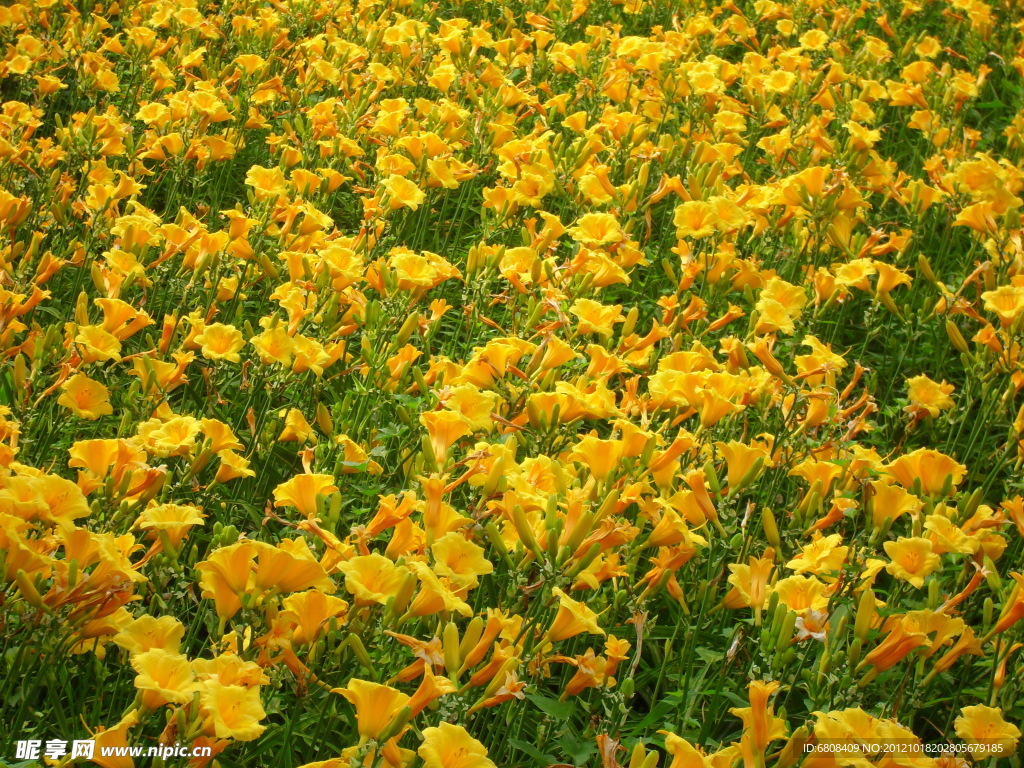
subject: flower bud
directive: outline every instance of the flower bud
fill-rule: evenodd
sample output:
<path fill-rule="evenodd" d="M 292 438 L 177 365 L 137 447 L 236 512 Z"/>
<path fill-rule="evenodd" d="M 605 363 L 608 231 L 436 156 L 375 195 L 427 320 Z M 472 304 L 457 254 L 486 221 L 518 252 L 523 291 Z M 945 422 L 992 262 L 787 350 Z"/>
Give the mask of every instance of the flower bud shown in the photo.
<path fill-rule="evenodd" d="M 514 505 L 512 517 L 513 524 L 521 541 L 526 548 L 530 551 L 540 560 L 544 559 L 543 553 L 536 540 L 532 529 L 530 526 L 523 509 L 520 505 Z"/>
<path fill-rule="evenodd" d="M 448 674 L 453 680 L 457 679 L 458 672 L 461 666 L 460 650 L 461 646 L 459 639 L 458 627 L 453 621 L 449 621 L 445 626 L 442 633 L 442 648 L 445 667 Z"/>
<path fill-rule="evenodd" d="M 969 347 L 955 323 L 951 320 L 947 320 L 945 324 L 946 333 L 955 349 L 964 354 L 969 353 Z"/>
<path fill-rule="evenodd" d="M 863 642 L 867 635 L 873 622 L 875 611 L 875 592 L 871 589 L 866 589 L 861 594 L 855 616 L 854 637 Z"/>
<path fill-rule="evenodd" d="M 762 527 L 768 544 L 777 552 L 781 555 L 782 547 L 781 539 L 774 515 L 770 508 L 764 507 L 761 512 Z"/>
<path fill-rule="evenodd" d="M 372 660 L 359 636 L 351 633 L 346 640 L 347 645 L 352 651 L 362 666 L 370 673 L 374 680 L 378 680 L 378 676 Z"/>

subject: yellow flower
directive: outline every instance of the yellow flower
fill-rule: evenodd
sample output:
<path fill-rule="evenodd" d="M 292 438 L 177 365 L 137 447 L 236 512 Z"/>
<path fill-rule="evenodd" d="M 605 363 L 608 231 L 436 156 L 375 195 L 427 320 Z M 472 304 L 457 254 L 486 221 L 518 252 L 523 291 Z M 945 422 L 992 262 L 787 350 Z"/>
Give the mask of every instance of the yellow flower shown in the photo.
<path fill-rule="evenodd" d="M 274 199 L 287 193 L 287 180 L 281 168 L 265 168 L 256 164 L 249 168 L 245 178 L 245 183 L 253 188 L 256 197 L 260 200 Z"/>
<path fill-rule="evenodd" d="M 417 752 L 424 762 L 424 768 L 496 768 L 495 764 L 487 757 L 487 750 L 481 743 L 470 735 L 462 726 L 443 722 L 436 727 L 423 729 L 423 741 Z"/>
<path fill-rule="evenodd" d="M 162 616 L 157 618 L 145 613 L 120 630 L 113 640 L 117 645 L 127 650 L 132 654 L 142 653 L 154 649 L 160 649 L 173 653 L 177 653 L 180 642 L 184 635 L 184 626 L 173 616 Z"/>
<path fill-rule="evenodd" d="M 954 390 L 954 386 L 944 381 L 940 384 L 922 374 L 907 380 L 908 396 L 911 404 L 904 410 L 915 415 L 920 414 L 926 414 L 933 418 L 937 417 L 942 410 L 946 410 L 954 406 L 954 402 L 950 396 Z"/>
<path fill-rule="evenodd" d="M 934 570 L 942 564 L 942 560 L 933 550 L 931 541 L 927 539 L 914 538 L 906 539 L 901 537 L 894 542 L 886 542 L 884 546 L 887 554 L 892 561 L 885 568 L 897 578 L 909 583 L 919 589 L 925 586 L 925 581 Z"/>
<path fill-rule="evenodd" d="M 302 444 L 308 441 L 312 436 L 314 443 L 316 440 L 312 427 L 299 409 L 291 408 L 285 414 L 285 425 L 281 433 L 278 437 L 278 442 L 295 442 Z"/>
<path fill-rule="evenodd" d="M 355 604 L 362 606 L 376 604 L 385 605 L 391 597 L 396 596 L 408 576 L 408 571 L 380 554 L 373 553 L 354 557 L 338 565 L 338 570 L 345 575 L 345 586 L 347 591 L 354 596 Z"/>
<path fill-rule="evenodd" d="M 769 580 L 774 569 L 774 549 L 768 548 L 759 559 L 750 555 L 747 564 L 729 564 L 730 575 L 727 582 L 733 587 L 724 599 L 725 606 L 732 609 L 744 607 L 753 607 L 757 616 L 765 605 L 770 593 Z"/>
<path fill-rule="evenodd" d="M 666 768 L 712 768 L 713 763 L 707 755 L 685 739 L 673 733 L 665 731 L 658 732 L 665 735 L 665 750 L 673 758 Z"/>
<path fill-rule="evenodd" d="M 615 324 L 623 322 L 621 305 L 607 306 L 590 299 L 577 299 L 569 311 L 579 319 L 578 330 L 579 334 L 587 334 L 594 333 L 607 338 L 613 334 Z"/>
<path fill-rule="evenodd" d="M 621 242 L 626 239 L 625 233 L 614 216 L 604 213 L 588 213 L 580 218 L 575 225 L 567 230 L 568 234 L 576 241 L 592 247 L 612 244 Z"/>
<path fill-rule="evenodd" d="M 719 219 L 718 213 L 713 205 L 703 200 L 696 200 L 682 203 L 675 209 L 673 222 L 677 229 L 677 236 L 681 238 L 688 237 L 696 239 L 707 237 L 715 233 Z"/>
<path fill-rule="evenodd" d="M 202 355 L 208 360 L 225 360 L 236 363 L 240 363 L 240 356 L 238 352 L 244 347 L 245 341 L 240 331 L 233 326 L 221 323 L 214 323 L 205 326 L 202 332 L 195 337 L 195 342 L 201 346 Z"/>
<path fill-rule="evenodd" d="M 603 482 L 621 463 L 623 451 L 623 442 L 619 440 L 606 440 L 600 439 L 594 435 L 587 435 L 579 441 L 569 454 L 572 459 L 578 461 L 586 466 L 596 480 Z"/>
<path fill-rule="evenodd" d="M 742 486 L 741 480 L 746 479 L 748 483 L 753 481 L 753 477 L 746 477 L 760 460 L 762 469 L 773 465 L 769 452 L 764 446 L 755 444 L 749 445 L 733 440 L 728 443 L 719 442 L 715 444 L 717 449 L 725 457 L 727 465 L 727 481 L 730 490 L 739 490 Z"/>
<path fill-rule="evenodd" d="M 112 360 L 117 361 L 121 359 L 120 353 L 121 347 L 120 341 L 113 335 L 100 326 L 92 325 L 79 326 L 78 332 L 75 338 L 75 343 L 79 345 L 84 363 Z"/>
<path fill-rule="evenodd" d="M 296 509 L 302 514 L 308 517 L 314 517 L 317 512 L 317 497 L 321 495 L 326 496 L 339 491 L 338 487 L 334 483 L 334 476 L 323 474 L 301 474 L 295 476 L 276 487 L 273 492 L 275 507 L 291 507 Z"/>
<path fill-rule="evenodd" d="M 442 395 L 442 402 L 446 408 L 462 415 L 473 430 L 493 431 L 495 425 L 490 415 L 496 412 L 500 398 L 496 393 L 482 390 L 471 384 L 467 383 L 452 388 L 447 396 Z"/>
<path fill-rule="evenodd" d="M 794 575 L 778 581 L 774 587 L 774 592 L 779 595 L 779 601 L 791 610 L 799 614 L 803 614 L 807 611 L 824 611 L 829 601 L 824 584 L 816 578 Z"/>
<path fill-rule="evenodd" d="M 77 417 L 89 420 L 96 420 L 103 416 L 112 414 L 113 410 L 109 400 L 109 390 L 101 383 L 93 380 L 84 374 L 78 373 L 62 384 L 63 393 L 58 399 L 57 403 L 70 409 Z"/>
<path fill-rule="evenodd" d="M 493 572 L 495 566 L 486 558 L 484 549 L 458 532 L 452 531 L 434 541 L 430 548 L 434 561 L 434 571 L 440 576 L 447 577 L 459 588 L 477 586 L 479 577 Z"/>
<path fill-rule="evenodd" d="M 868 484 L 872 490 L 871 502 L 872 516 L 872 524 L 879 528 L 887 517 L 894 521 L 907 513 L 915 515 L 922 509 L 923 502 L 899 486 L 880 480 L 873 480 Z"/>
<path fill-rule="evenodd" d="M 142 441 L 146 451 L 152 455 L 160 457 L 182 456 L 190 453 L 195 445 L 196 439 L 200 433 L 201 423 L 191 416 L 183 415 L 170 417 L 163 421 L 156 417 L 147 421 L 139 426 L 139 437 Z"/>
<path fill-rule="evenodd" d="M 254 346 L 261 361 L 266 365 L 277 363 L 286 366 L 290 365 L 295 345 L 284 326 L 278 326 L 264 330 L 261 334 L 250 339 L 250 343 Z"/>
<path fill-rule="evenodd" d="M 1006 603 L 1003 606 L 1000 617 L 996 624 L 986 637 L 986 641 L 994 635 L 1005 631 L 1024 617 L 1024 574 L 1014 572 L 1009 575 L 1016 581 Z"/>
<path fill-rule="evenodd" d="M 998 316 L 1003 328 L 1008 328 L 1024 311 L 1024 287 L 1015 285 L 1003 285 L 992 291 L 988 291 L 981 294 L 984 308 Z"/>
<path fill-rule="evenodd" d="M 754 332 L 759 335 L 778 331 L 789 334 L 795 331 L 795 320 L 799 318 L 803 307 L 808 301 L 803 287 L 791 284 L 777 277 L 772 277 L 761 292 L 756 305 L 759 317 Z"/>
<path fill-rule="evenodd" d="M 452 588 L 447 578 L 442 579 L 435 575 L 425 563 L 413 561 L 408 564 L 409 570 L 416 575 L 419 581 L 419 588 L 415 597 L 410 604 L 408 612 L 410 616 L 424 616 L 442 613 L 446 615 L 457 612 L 466 617 L 471 616 L 473 612 L 472 607 L 461 598 Z"/>
<path fill-rule="evenodd" d="M 405 207 L 416 210 L 425 199 L 425 193 L 414 183 L 403 177 L 392 173 L 382 184 L 387 195 L 389 208 L 395 210 Z"/>
<path fill-rule="evenodd" d="M 173 548 L 177 550 L 190 529 L 194 526 L 202 524 L 205 516 L 198 507 L 190 505 L 181 505 L 170 503 L 153 505 L 142 512 L 136 521 L 136 527 L 143 530 L 149 530 L 162 533 Z"/>
<path fill-rule="evenodd" d="M 340 694 L 350 702 L 356 710 L 357 728 L 361 739 L 376 739 L 410 701 L 409 696 L 389 686 L 352 678 L 345 688 L 333 688 L 331 692 Z"/>
<path fill-rule="evenodd" d="M 325 569 L 313 554 L 303 538 L 283 539 L 276 547 L 260 540 L 251 542 L 257 553 L 258 559 L 253 581 L 253 589 L 257 593 L 270 589 L 280 593 L 298 592 L 312 587 L 327 593 L 335 592 L 336 588 L 335 584 L 328 576 Z"/>
<path fill-rule="evenodd" d="M 259 688 L 239 685 L 225 685 L 217 679 L 210 679 L 203 683 L 200 700 L 203 709 L 207 714 L 207 722 L 218 739 L 232 739 L 236 741 L 250 741 L 259 737 L 267 727 L 259 723 L 266 715 L 260 700 Z"/>
<path fill-rule="evenodd" d="M 1022 734 L 1020 729 L 1003 718 L 1001 709 L 982 705 L 963 707 L 960 715 L 954 722 L 955 732 L 963 741 L 979 750 L 970 753 L 975 762 L 987 757 L 1012 755 L 1016 750 L 1017 744 Z"/>
<path fill-rule="evenodd" d="M 191 700 L 193 692 L 197 689 L 194 673 L 186 656 L 157 647 L 147 651 L 134 654 L 131 658 L 131 664 L 138 674 L 135 679 L 135 687 L 142 693 L 142 704 L 150 710 L 166 704 L 184 704 Z"/>
<path fill-rule="evenodd" d="M 849 546 L 840 546 L 843 540 L 841 534 L 833 534 L 823 538 L 816 530 L 812 542 L 804 546 L 800 554 L 786 563 L 786 567 L 793 570 L 798 574 L 803 574 L 808 572 L 820 575 L 840 571 L 849 551 Z"/>
<path fill-rule="evenodd" d="M 255 472 L 249 468 L 250 462 L 245 458 L 231 450 L 224 450 L 217 453 L 220 463 L 215 477 L 215 481 L 219 483 L 223 483 L 233 479 L 255 476 Z"/>
<path fill-rule="evenodd" d="M 241 607 L 241 595 L 245 593 L 251 578 L 256 552 L 252 542 L 244 540 L 235 544 L 217 549 L 204 560 L 196 565 L 196 569 L 201 572 L 200 583 L 203 598 L 214 598 L 217 614 L 223 620 L 230 619 Z"/>

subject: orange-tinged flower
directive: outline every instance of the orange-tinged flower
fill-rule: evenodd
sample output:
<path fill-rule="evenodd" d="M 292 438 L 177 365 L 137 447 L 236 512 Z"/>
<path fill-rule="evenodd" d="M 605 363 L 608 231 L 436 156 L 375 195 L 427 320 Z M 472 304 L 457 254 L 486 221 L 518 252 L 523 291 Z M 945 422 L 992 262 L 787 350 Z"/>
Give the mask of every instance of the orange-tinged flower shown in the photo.
<path fill-rule="evenodd" d="M 749 556 L 747 564 L 729 564 L 730 575 L 727 582 L 733 587 L 724 599 L 725 606 L 729 608 L 752 607 L 758 617 L 766 603 L 770 593 L 769 580 L 774 569 L 774 549 L 768 548 L 760 558 Z"/>
<path fill-rule="evenodd" d="M 117 725 L 111 728 L 100 728 L 92 735 L 95 742 L 92 762 L 103 768 L 134 768 L 134 761 L 130 756 L 111 754 L 104 754 L 109 750 L 112 754 L 117 747 L 125 748 L 129 746 L 127 734 L 128 730 L 139 723 L 138 712 L 132 708 L 121 720 Z"/>
<path fill-rule="evenodd" d="M 618 468 L 621 463 L 624 445 L 622 440 L 606 440 L 600 439 L 594 435 L 587 435 L 579 441 L 570 453 L 570 458 L 578 461 L 586 466 L 590 471 L 592 476 L 600 482 L 604 482 L 613 471 Z"/>
<path fill-rule="evenodd" d="M 609 678 L 606 673 L 607 661 L 604 657 L 596 655 L 592 648 L 588 648 L 584 654 L 571 659 L 563 657 L 556 657 L 576 667 L 576 674 L 569 680 L 560 696 L 560 700 L 564 700 L 581 692 L 586 689 L 601 686 L 609 679 L 609 684 L 614 684 L 614 678 Z"/>
<path fill-rule="evenodd" d="M 495 764 L 488 758 L 486 748 L 461 726 L 443 722 L 436 727 L 423 729 L 423 741 L 417 751 L 424 762 L 424 768 L 496 768 Z"/>
<path fill-rule="evenodd" d="M 769 452 L 764 446 L 756 444 L 748 445 L 739 441 L 733 440 L 728 443 L 719 442 L 715 444 L 719 452 L 724 456 L 727 466 L 727 480 L 730 491 L 742 489 L 744 479 L 748 485 L 757 477 L 747 477 L 757 464 L 762 468 L 756 471 L 758 475 L 763 468 L 772 466 L 772 462 Z"/>
<path fill-rule="evenodd" d="M 119 340 L 124 340 L 130 337 L 143 328 L 154 323 L 148 314 L 121 300 L 109 298 L 98 298 L 93 302 L 102 309 L 104 320 L 102 324 L 103 329 L 109 332 Z"/>
<path fill-rule="evenodd" d="M 1005 631 L 1024 617 L 1024 575 L 1017 573 L 1010 573 L 1016 583 L 1006 603 L 1003 607 L 999 620 L 985 638 L 986 641 L 995 635 Z"/>
<path fill-rule="evenodd" d="M 285 425 L 278 437 L 278 442 L 295 442 L 302 444 L 313 438 L 314 442 L 316 441 L 313 428 L 299 409 L 291 408 L 285 412 Z"/>
<path fill-rule="evenodd" d="M 967 468 L 950 457 L 934 449 L 920 448 L 910 453 L 903 455 L 885 467 L 885 471 L 907 490 L 915 490 L 919 481 L 922 494 L 928 497 L 936 498 L 945 493 L 946 489 L 958 486 L 963 479 Z"/>
<path fill-rule="evenodd" d="M 220 462 L 215 477 L 215 482 L 222 483 L 235 479 L 255 476 L 255 472 L 249 468 L 250 463 L 247 459 L 231 450 L 224 450 L 217 453 Z"/>
<path fill-rule="evenodd" d="M 421 423 L 427 430 L 428 436 L 435 460 L 439 466 L 444 466 L 451 446 L 460 439 L 472 433 L 472 427 L 468 419 L 460 413 L 449 410 L 438 410 L 422 413 L 419 418 Z"/>
<path fill-rule="evenodd" d="M 361 740 L 376 739 L 411 700 L 409 696 L 389 686 L 352 677 L 345 688 L 333 688 L 331 692 L 340 694 L 352 704 L 356 711 L 357 728 Z"/>
<path fill-rule="evenodd" d="M 906 616 L 896 615 L 888 618 L 883 626 L 883 631 L 887 632 L 885 639 L 865 656 L 861 666 L 870 666 L 874 668 L 870 674 L 872 678 L 876 675 L 890 668 L 900 661 L 909 653 L 915 649 L 930 643 L 926 633 L 913 626 Z"/>
<path fill-rule="evenodd" d="M 235 544 L 217 549 L 203 561 L 197 564 L 196 568 L 201 574 L 200 581 L 203 597 L 214 599 L 217 613 L 222 620 L 230 619 L 241 607 L 241 595 L 245 593 L 251 577 L 256 553 L 252 542 L 244 540 Z"/>
<path fill-rule="evenodd" d="M 273 492 L 276 507 L 290 507 L 294 508 L 307 517 L 314 517 L 317 512 L 317 496 L 326 496 L 339 491 L 338 487 L 334 483 L 334 476 L 323 474 L 301 474 L 295 476 L 276 487 Z"/>
<path fill-rule="evenodd" d="M 412 561 L 407 564 L 409 569 L 419 579 L 419 588 L 409 607 L 408 612 L 410 616 L 426 616 L 440 613 L 446 615 L 456 612 L 466 617 L 472 616 L 473 610 L 451 586 L 447 578 L 440 578 L 423 562 Z"/>
<path fill-rule="evenodd" d="M 582 633 L 599 634 L 604 635 L 605 631 L 597 624 L 598 615 L 582 602 L 575 601 L 558 588 L 554 588 L 551 593 L 559 599 L 559 607 L 555 618 L 546 635 L 546 640 L 550 642 L 556 642 L 573 637 Z"/>
<path fill-rule="evenodd" d="M 419 714 L 430 704 L 445 695 L 456 692 L 458 688 L 452 681 L 443 676 L 435 675 L 431 664 L 424 664 L 422 669 L 423 675 L 420 684 L 409 701 L 409 705 L 414 717 Z"/>
<path fill-rule="evenodd" d="M 110 394 L 108 388 L 101 383 L 91 379 L 83 373 L 78 373 L 62 384 L 63 393 L 58 399 L 57 403 L 68 408 L 78 417 L 88 420 L 96 420 L 103 416 L 113 414 L 113 409 L 109 400 Z"/>
<path fill-rule="evenodd" d="M 773 707 L 768 707 L 768 699 L 780 686 L 780 682 L 769 682 L 753 680 L 748 685 L 748 698 L 751 706 L 742 708 L 730 708 L 730 713 L 742 719 L 745 733 L 749 733 L 751 745 L 756 755 L 763 755 L 770 742 L 785 737 L 786 733 L 785 721 L 781 718 L 774 716 Z"/>
<path fill-rule="evenodd" d="M 292 618 L 297 623 L 292 636 L 292 643 L 296 646 L 314 643 L 326 630 L 329 623 L 333 620 L 339 625 L 344 624 L 349 605 L 345 600 L 325 593 L 319 589 L 313 588 L 296 594 L 291 595 L 283 600 L 284 610 L 278 615 L 282 618 Z"/>

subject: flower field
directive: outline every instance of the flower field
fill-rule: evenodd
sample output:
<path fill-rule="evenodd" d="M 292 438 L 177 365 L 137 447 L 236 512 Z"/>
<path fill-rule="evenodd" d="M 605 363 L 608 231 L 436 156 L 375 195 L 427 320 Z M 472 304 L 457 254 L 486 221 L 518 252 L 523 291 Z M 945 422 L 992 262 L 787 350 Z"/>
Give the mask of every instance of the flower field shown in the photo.
<path fill-rule="evenodd" d="M 1014 0 L 512 0 L 28 0 L 0 6 L 0 765 L 218 766 L 254 768 L 718 768 L 1021 765 L 1024 673 L 1024 6 Z M 147 758 L 101 754 L 100 747 L 182 745 L 208 755 Z M 93 741 L 92 761 L 52 742 Z M 896 743 L 911 749 L 881 756 L 871 748 Z"/>

